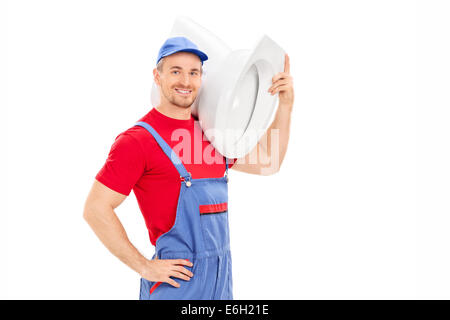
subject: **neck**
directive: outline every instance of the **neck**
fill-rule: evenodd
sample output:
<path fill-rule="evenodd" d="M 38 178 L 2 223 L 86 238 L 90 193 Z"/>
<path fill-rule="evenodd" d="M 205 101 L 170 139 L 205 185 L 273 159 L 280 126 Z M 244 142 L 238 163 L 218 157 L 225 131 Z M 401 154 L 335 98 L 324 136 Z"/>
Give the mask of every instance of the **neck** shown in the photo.
<path fill-rule="evenodd" d="M 189 120 L 191 117 L 191 107 L 185 108 L 179 107 L 172 104 L 168 105 L 162 103 L 156 107 L 157 110 L 168 117 L 180 120 Z"/>

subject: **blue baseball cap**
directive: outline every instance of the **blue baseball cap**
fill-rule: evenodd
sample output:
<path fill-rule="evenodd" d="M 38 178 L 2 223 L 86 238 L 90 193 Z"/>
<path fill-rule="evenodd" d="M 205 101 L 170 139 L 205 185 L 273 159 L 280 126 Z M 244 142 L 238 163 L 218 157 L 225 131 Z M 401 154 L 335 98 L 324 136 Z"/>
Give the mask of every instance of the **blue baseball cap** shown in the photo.
<path fill-rule="evenodd" d="M 203 66 L 203 61 L 208 60 L 208 56 L 203 52 L 199 50 L 197 46 L 191 41 L 185 37 L 173 37 L 166 40 L 160 49 L 158 55 L 156 65 L 160 60 L 160 59 L 164 57 L 181 51 L 195 53 L 200 59 Z"/>

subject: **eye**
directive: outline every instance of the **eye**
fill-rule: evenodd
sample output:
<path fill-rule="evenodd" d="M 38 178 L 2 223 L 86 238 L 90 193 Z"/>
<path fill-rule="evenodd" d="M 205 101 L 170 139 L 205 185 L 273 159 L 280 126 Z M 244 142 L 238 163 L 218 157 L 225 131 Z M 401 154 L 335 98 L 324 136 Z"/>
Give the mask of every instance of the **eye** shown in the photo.
<path fill-rule="evenodd" d="M 192 75 L 198 75 L 198 73 L 196 72 L 191 72 Z"/>
<path fill-rule="evenodd" d="M 171 73 L 180 72 L 178 71 L 174 71 Z"/>

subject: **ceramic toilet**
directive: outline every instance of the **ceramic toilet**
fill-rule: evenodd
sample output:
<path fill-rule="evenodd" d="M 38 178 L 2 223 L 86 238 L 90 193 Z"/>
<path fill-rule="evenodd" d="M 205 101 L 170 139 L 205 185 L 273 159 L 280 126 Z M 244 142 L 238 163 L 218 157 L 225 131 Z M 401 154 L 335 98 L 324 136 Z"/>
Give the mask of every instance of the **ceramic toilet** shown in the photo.
<path fill-rule="evenodd" d="M 168 37 L 184 36 L 192 41 L 204 52 L 208 55 L 208 60 L 204 62 L 203 67 L 202 85 L 191 109 L 193 115 L 198 118 L 201 127 L 208 139 L 221 154 L 229 158 L 239 158 L 244 156 L 252 150 L 272 122 L 277 105 L 278 95 L 271 95 L 267 90 L 272 84 L 272 77 L 278 73 L 284 71 L 284 50 L 266 35 L 262 36 L 251 49 L 233 50 L 226 44 L 212 33 L 187 17 L 177 17 Z M 153 82 L 151 97 L 152 104 L 155 108 L 160 102 L 158 86 Z"/>

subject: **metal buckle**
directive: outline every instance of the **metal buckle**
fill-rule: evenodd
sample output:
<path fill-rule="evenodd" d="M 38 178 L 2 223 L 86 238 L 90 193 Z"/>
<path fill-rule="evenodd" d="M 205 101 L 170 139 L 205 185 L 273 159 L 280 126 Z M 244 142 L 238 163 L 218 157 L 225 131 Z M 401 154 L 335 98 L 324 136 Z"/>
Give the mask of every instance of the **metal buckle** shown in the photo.
<path fill-rule="evenodd" d="M 188 171 L 188 175 L 190 176 L 185 177 L 187 178 L 180 176 L 181 181 L 184 181 L 187 187 L 190 187 L 192 184 L 191 179 L 191 175 Z"/>

